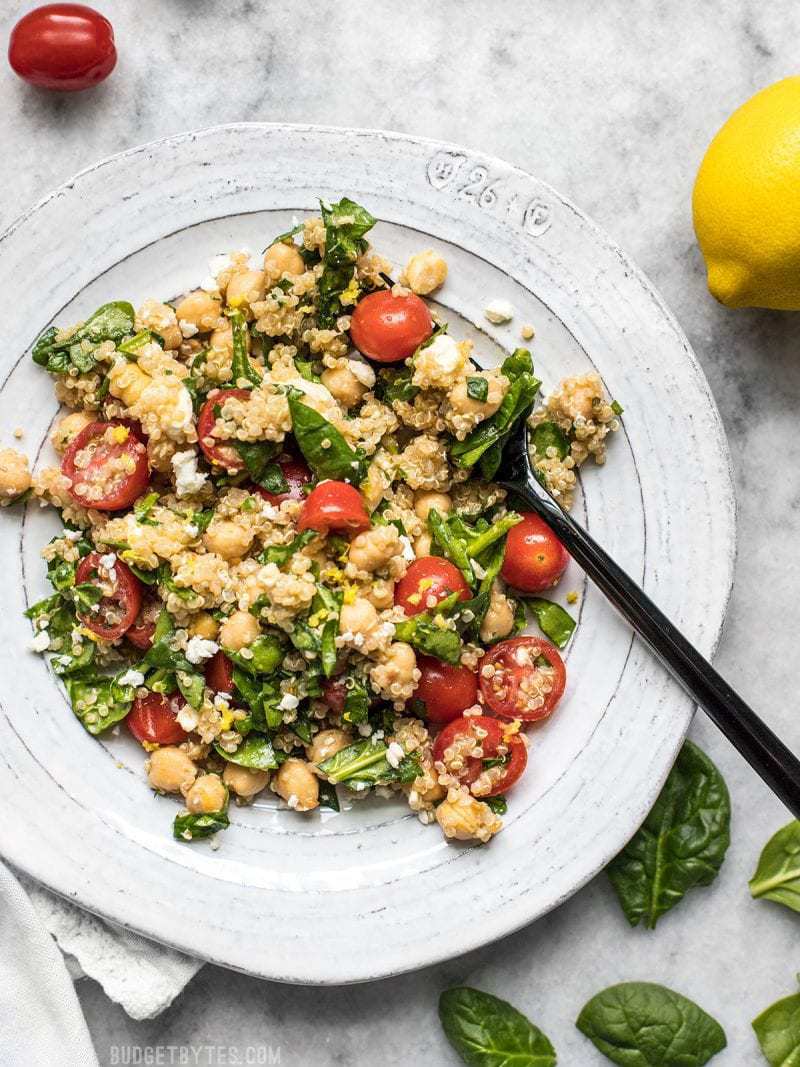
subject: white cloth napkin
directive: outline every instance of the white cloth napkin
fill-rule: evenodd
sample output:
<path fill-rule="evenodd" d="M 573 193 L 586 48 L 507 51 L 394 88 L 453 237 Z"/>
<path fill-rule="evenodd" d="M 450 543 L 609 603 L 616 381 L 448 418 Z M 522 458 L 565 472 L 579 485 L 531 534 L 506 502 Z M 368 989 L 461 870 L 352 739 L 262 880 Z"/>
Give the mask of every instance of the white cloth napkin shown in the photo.
<path fill-rule="evenodd" d="M 0 888 L 3 904 L 0 920 L 0 958 L 5 967 L 17 971 L 16 984 L 28 990 L 17 1007 L 22 1018 L 28 1018 L 28 1009 L 36 998 L 58 999 L 68 969 L 73 978 L 88 976 L 98 981 L 110 998 L 121 1005 L 128 1015 L 137 1020 L 152 1018 L 167 1008 L 201 967 L 202 961 L 183 955 L 102 920 L 48 891 L 20 875 L 18 883 L 9 870 L 0 864 Z M 50 957 L 58 958 L 58 967 L 50 971 L 37 962 L 43 957 L 18 950 L 15 938 L 21 937 L 20 929 L 46 943 Z M 71 1002 L 85 1030 L 77 999 L 70 983 Z M 47 930 L 66 957 L 63 961 Z M 34 1060 L 16 1059 L 15 1063 L 38 1063 Z M 63 1056 L 60 1062 L 73 1062 Z M 93 1058 L 84 1062 L 94 1065 Z"/>

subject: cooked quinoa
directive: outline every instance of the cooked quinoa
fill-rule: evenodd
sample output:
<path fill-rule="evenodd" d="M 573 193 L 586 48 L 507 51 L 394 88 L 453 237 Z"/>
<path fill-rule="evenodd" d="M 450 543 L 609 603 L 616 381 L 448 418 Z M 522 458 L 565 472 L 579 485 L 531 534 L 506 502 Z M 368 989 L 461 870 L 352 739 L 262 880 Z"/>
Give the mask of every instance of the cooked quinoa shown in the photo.
<path fill-rule="evenodd" d="M 494 370 L 474 363 L 471 341 L 455 339 L 420 299 L 446 282 L 447 265 L 440 253 L 422 249 L 403 267 L 400 286 L 390 282 L 393 265 L 370 248 L 365 236 L 375 220 L 346 197 L 272 241 L 259 262 L 240 250 L 213 258 L 197 289 L 175 300 L 146 299 L 136 311 L 124 300 L 102 306 L 85 322 L 43 333 L 32 356 L 54 379 L 56 396 L 68 409 L 49 437 L 62 462 L 30 474 L 24 455 L 0 449 L 0 503 L 33 497 L 60 510 L 65 529 L 42 550 L 54 594 L 27 610 L 35 630 L 31 650 L 45 653 L 68 690 L 75 714 L 89 733 L 98 735 L 124 721 L 143 747 L 149 785 L 184 800 L 172 830 L 179 841 L 208 837 L 227 826 L 230 797 L 242 806 L 269 789 L 297 814 L 340 805 L 337 789 L 404 798 L 423 823 L 437 823 L 448 838 L 486 842 L 502 827 L 503 787 L 514 783 L 528 756 L 520 722 L 549 714 L 564 688 L 557 648 L 542 639 L 511 641 L 526 624 L 525 602 L 504 578 L 506 544 L 533 520 L 512 510 L 494 481 L 503 440 L 521 418 L 530 417 L 535 468 L 556 498 L 569 507 L 579 466 L 590 457 L 602 464 L 621 409 L 607 400 L 596 374 L 567 379 L 530 415 L 540 389 L 528 351 L 520 348 Z M 380 319 L 385 306 L 406 316 L 401 329 Z M 557 615 L 561 636 L 574 624 Z M 518 700 L 500 713 L 493 702 Z"/>

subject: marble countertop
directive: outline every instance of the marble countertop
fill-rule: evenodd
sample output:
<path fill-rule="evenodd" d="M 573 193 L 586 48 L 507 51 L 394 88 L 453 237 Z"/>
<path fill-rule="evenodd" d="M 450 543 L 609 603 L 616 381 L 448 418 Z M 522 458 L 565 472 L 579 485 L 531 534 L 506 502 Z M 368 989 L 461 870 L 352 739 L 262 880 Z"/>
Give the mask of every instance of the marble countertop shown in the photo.
<path fill-rule="evenodd" d="M 82 166 L 134 144 L 190 128 L 241 120 L 309 122 L 389 128 L 463 143 L 506 158 L 549 182 L 581 206 L 627 250 L 661 290 L 692 342 L 710 381 L 730 439 L 739 500 L 739 551 L 734 592 L 716 663 L 790 745 L 800 749 L 800 720 L 795 706 L 800 466 L 796 429 L 800 381 L 800 316 L 722 309 L 709 297 L 691 226 L 689 193 L 705 145 L 727 115 L 758 88 L 795 71 L 800 12 L 795 5 L 683 0 L 661 5 L 552 0 L 535 4 L 408 0 L 403 6 L 356 2 L 295 7 L 242 0 L 97 0 L 115 25 L 121 61 L 110 81 L 88 95 L 56 96 L 32 91 L 3 69 L 0 227 Z M 603 876 L 552 915 L 504 941 L 435 968 L 372 985 L 324 989 L 282 987 L 206 966 L 169 1011 L 154 1021 L 134 1023 L 89 980 L 78 988 L 101 1063 L 161 1061 L 120 1058 L 126 1050 L 175 1046 L 201 1048 L 194 1063 L 278 1062 L 282 1065 L 456 1064 L 435 1019 L 438 993 L 448 984 L 466 982 L 509 998 L 551 1035 L 563 1064 L 606 1064 L 573 1028 L 577 1012 L 588 997 L 611 982 L 630 979 L 657 980 L 693 996 L 725 1025 L 730 1047 L 713 1062 L 728 1067 L 761 1062 L 748 1025 L 755 1014 L 796 985 L 798 918 L 782 908 L 750 901 L 746 885 L 764 841 L 789 817 L 752 772 L 706 721 L 698 717 L 691 735 L 715 760 L 729 782 L 734 804 L 733 843 L 719 879 L 710 890 L 695 891 L 654 933 L 629 929 Z M 1 39 L 30 3 L 6 1 L 0 20 Z"/>

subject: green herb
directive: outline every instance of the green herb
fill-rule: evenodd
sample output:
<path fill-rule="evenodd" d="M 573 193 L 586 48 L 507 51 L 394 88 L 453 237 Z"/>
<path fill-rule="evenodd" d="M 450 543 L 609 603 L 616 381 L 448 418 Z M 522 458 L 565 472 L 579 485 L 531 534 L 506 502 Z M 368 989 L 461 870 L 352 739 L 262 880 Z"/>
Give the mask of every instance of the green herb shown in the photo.
<path fill-rule="evenodd" d="M 117 350 L 126 355 L 137 355 L 141 348 L 152 341 L 152 332 L 148 329 L 144 329 L 133 336 L 117 345 Z"/>
<path fill-rule="evenodd" d="M 196 814 L 187 813 L 177 815 L 174 820 L 173 827 L 173 834 L 176 839 L 182 841 L 192 841 L 210 837 L 220 831 L 226 829 L 229 825 L 229 818 L 226 812 L 221 811 L 216 813 Z"/>
<path fill-rule="evenodd" d="M 446 1036 L 453 1047 L 469 1067 L 556 1067 L 556 1053 L 549 1039 L 519 1011 L 506 1001 L 481 991 L 467 987 L 458 987 L 444 991 L 439 998 L 439 1017 Z"/>
<path fill-rule="evenodd" d="M 204 690 L 204 677 L 182 652 L 173 649 L 170 644 L 174 633 L 174 627 L 169 613 L 163 607 L 157 621 L 152 644 L 140 663 L 140 669 L 146 671 L 153 667 L 159 672 L 165 671 L 175 675 L 176 684 L 184 697 L 191 706 L 196 709 L 202 705 Z M 152 688 L 151 682 L 148 678 L 148 687 Z"/>
<path fill-rule="evenodd" d="M 132 305 L 126 302 L 111 302 L 100 307 L 76 330 L 63 341 L 56 341 L 58 330 L 52 326 L 36 340 L 32 350 L 32 358 L 38 365 L 46 367 L 51 373 L 66 373 L 72 365 L 81 373 L 94 369 L 96 362 L 91 351 L 107 339 L 117 343 L 133 331 L 135 315 Z M 85 349 L 82 341 L 87 343 Z"/>
<path fill-rule="evenodd" d="M 302 402 L 303 393 L 291 387 L 288 396 L 288 400 L 294 436 L 305 459 L 319 479 L 345 480 L 359 485 L 366 473 L 366 465 L 363 453 L 359 450 L 353 450 L 339 431 L 319 413 Z"/>
<path fill-rule="evenodd" d="M 318 324 L 323 328 L 329 328 L 351 303 L 355 303 L 356 291 L 344 306 L 340 297 L 348 290 L 348 296 L 354 287 L 354 276 L 357 259 L 365 252 L 368 246 L 364 236 L 375 224 L 373 216 L 362 207 L 346 197 L 332 205 L 321 200 L 321 213 L 326 232 L 326 239 L 322 274 L 318 282 L 319 300 Z"/>
<path fill-rule="evenodd" d="M 383 369 L 378 372 L 376 387 L 376 394 L 389 405 L 402 402 L 411 403 L 421 390 L 412 384 L 413 367 L 404 367 L 399 370 Z"/>
<path fill-rule="evenodd" d="M 624 409 L 622 406 L 617 400 L 613 400 L 611 404 L 611 408 L 615 415 L 620 416 L 624 413 Z"/>
<path fill-rule="evenodd" d="M 469 376 L 466 380 L 466 391 L 469 398 L 479 402 L 486 402 L 488 395 L 488 381 L 485 377 L 477 376 Z"/>
<path fill-rule="evenodd" d="M 766 1009 L 753 1021 L 752 1025 L 764 1057 L 772 1067 L 791 1067 L 800 1063 L 800 994 L 794 994 L 778 1001 Z"/>
<path fill-rule="evenodd" d="M 370 697 L 364 680 L 351 675 L 345 682 L 345 695 L 343 707 L 343 720 L 353 725 L 357 725 L 367 722 L 370 705 Z"/>
<path fill-rule="evenodd" d="M 346 783 L 351 787 L 381 784 L 394 780 L 398 777 L 397 770 L 390 765 L 387 758 L 388 746 L 381 740 L 368 738 L 343 749 L 318 765 L 321 772 L 333 783 Z"/>
<path fill-rule="evenodd" d="M 247 472 L 255 483 L 260 485 L 262 480 L 282 446 L 278 443 L 265 441 L 251 442 L 235 441 L 233 446 L 243 461 Z"/>
<path fill-rule="evenodd" d="M 120 685 L 116 676 L 97 675 L 68 677 L 65 683 L 73 710 L 87 731 L 93 735 L 98 735 L 127 716 L 131 708 L 134 697 L 134 687 Z"/>
<path fill-rule="evenodd" d="M 396 639 L 407 643 L 425 654 L 430 655 L 454 665 L 459 663 L 462 650 L 462 641 L 458 631 L 446 625 L 441 625 L 437 620 L 444 619 L 455 610 L 459 602 L 460 594 L 456 592 L 441 600 L 436 607 L 429 612 L 422 612 L 396 625 L 395 632 Z"/>
<path fill-rule="evenodd" d="M 753 898 L 765 898 L 783 905 L 800 913 L 800 821 L 793 820 L 774 834 L 762 851 L 756 870 L 749 884 L 750 891 Z"/>
<path fill-rule="evenodd" d="M 691 1000 L 663 986 L 641 982 L 630 982 L 609 987 L 592 998 L 581 1011 L 576 1026 L 611 1061 L 624 1067 L 700 1067 L 727 1046 L 726 1037 L 718 1023 Z"/>
<path fill-rule="evenodd" d="M 435 508 L 431 508 L 427 517 L 428 526 L 434 542 L 441 551 L 443 555 L 455 565 L 470 586 L 474 586 L 476 580 L 469 557 L 466 543 L 453 530 L 448 522 Z"/>
<path fill-rule="evenodd" d="M 315 369 L 315 363 L 311 360 L 305 360 L 295 356 L 294 363 L 299 375 L 305 380 L 313 382 L 321 382 L 321 378 Z"/>
<path fill-rule="evenodd" d="M 261 563 L 274 563 L 279 566 L 284 565 L 305 546 L 315 539 L 318 535 L 317 531 L 311 530 L 306 530 L 295 536 L 292 541 L 285 545 L 274 545 L 267 548 L 257 557 Z"/>
<path fill-rule="evenodd" d="M 242 380 L 248 381 L 251 385 L 258 386 L 262 380 L 262 376 L 252 364 L 249 358 L 250 338 L 246 319 L 241 311 L 227 309 L 225 313 L 230 320 L 232 332 L 232 381 L 235 386 Z"/>
<path fill-rule="evenodd" d="M 224 750 L 219 744 L 215 744 L 215 749 L 219 755 L 227 761 L 250 769 L 266 771 L 274 769 L 279 766 L 271 740 L 266 736 L 262 734 L 251 733 L 240 743 L 235 752 L 231 753 Z"/>
<path fill-rule="evenodd" d="M 96 644 L 90 639 L 85 639 L 81 642 L 72 644 L 69 652 L 60 652 L 51 657 L 51 665 L 57 675 L 65 677 L 87 669 L 93 662 L 96 654 Z"/>
<path fill-rule="evenodd" d="M 282 469 L 277 463 L 269 463 L 265 468 L 263 473 L 260 478 L 258 484 L 268 492 L 277 495 L 288 492 L 289 487 L 286 478 Z"/>
<path fill-rule="evenodd" d="M 197 527 L 199 536 L 206 532 L 213 518 L 215 513 L 213 508 L 208 508 L 193 512 L 191 519 L 191 523 Z"/>
<path fill-rule="evenodd" d="M 159 499 L 159 494 L 155 491 L 137 499 L 134 503 L 133 510 L 137 522 L 144 525 L 156 526 L 159 524 L 151 519 L 149 515 L 152 509 Z"/>
<path fill-rule="evenodd" d="M 570 443 L 568 435 L 555 423 L 547 421 L 538 424 L 531 433 L 531 441 L 536 457 L 546 458 L 548 449 L 555 448 L 559 458 L 563 460 L 568 454 L 570 450 Z"/>
<path fill-rule="evenodd" d="M 626 847 L 608 866 L 608 873 L 629 923 L 635 927 L 641 920 L 648 929 L 654 929 L 659 918 L 677 904 L 690 889 L 712 883 L 723 862 L 730 840 L 730 799 L 724 780 L 711 760 L 692 742 L 686 741 L 654 806 L 642 826 Z"/>
<path fill-rule="evenodd" d="M 505 796 L 501 795 L 495 795 L 497 796 L 486 797 L 483 802 L 487 804 L 491 811 L 498 815 L 504 815 L 507 811 L 507 802 Z"/>
<path fill-rule="evenodd" d="M 514 512 L 510 512 L 491 524 L 488 528 L 477 535 L 467 544 L 467 553 L 469 557 L 474 558 L 480 557 L 488 547 L 505 536 L 510 529 L 522 522 L 522 516 Z"/>
<path fill-rule="evenodd" d="M 225 648 L 225 654 L 244 671 L 252 675 L 270 675 L 279 667 L 284 657 L 284 651 L 283 646 L 278 638 L 269 634 L 261 634 L 246 648 L 251 655 L 244 657 L 241 650 L 235 651 Z"/>
<path fill-rule="evenodd" d="M 576 625 L 575 621 L 560 604 L 538 597 L 525 598 L 525 602 L 535 615 L 539 628 L 559 649 L 563 649 L 571 637 Z"/>
<path fill-rule="evenodd" d="M 340 812 L 340 805 L 336 787 L 332 784 L 321 779 L 319 782 L 319 806 Z"/>

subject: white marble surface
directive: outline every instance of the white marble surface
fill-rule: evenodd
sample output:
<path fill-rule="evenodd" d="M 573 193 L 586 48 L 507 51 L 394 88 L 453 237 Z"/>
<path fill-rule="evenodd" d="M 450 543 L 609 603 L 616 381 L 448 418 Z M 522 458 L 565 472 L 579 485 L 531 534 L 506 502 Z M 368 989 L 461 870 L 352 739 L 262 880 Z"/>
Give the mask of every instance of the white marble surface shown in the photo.
<path fill-rule="evenodd" d="M 179 130 L 235 120 L 273 120 L 384 127 L 461 142 L 495 153 L 536 173 L 578 202 L 630 252 L 664 294 L 691 339 L 709 377 L 731 440 L 739 496 L 740 545 L 734 594 L 717 663 L 787 741 L 800 749 L 800 719 L 796 711 L 797 548 L 800 525 L 800 452 L 795 435 L 800 379 L 800 317 L 789 314 L 723 310 L 708 297 L 690 220 L 690 186 L 705 145 L 725 116 L 757 88 L 795 71 L 800 14 L 794 4 L 677 0 L 661 5 L 555 0 L 526 5 L 513 0 L 408 0 L 402 8 L 360 1 L 294 6 L 250 0 L 107 0 L 99 5 L 115 24 L 121 60 L 110 82 L 88 96 L 58 97 L 34 92 L 2 71 L 0 224 L 4 225 L 71 172 L 111 152 Z M 318 990 L 277 986 L 205 967 L 173 1008 L 155 1022 L 133 1023 L 91 983 L 81 983 L 80 993 L 101 1063 L 123 1062 L 133 1048 L 204 1046 L 189 1063 L 262 1062 L 260 1048 L 280 1048 L 281 1065 L 456 1064 L 436 1024 L 436 995 L 451 982 L 469 982 L 513 1000 L 549 1033 L 565 1065 L 606 1063 L 574 1030 L 574 1018 L 587 997 L 609 983 L 626 979 L 660 980 L 694 997 L 724 1023 L 731 1047 L 713 1062 L 728 1067 L 760 1063 L 748 1021 L 774 999 L 792 992 L 797 968 L 798 917 L 775 906 L 750 902 L 746 884 L 763 842 L 788 817 L 760 781 L 704 720 L 697 720 L 691 734 L 716 760 L 731 787 L 735 811 L 733 843 L 721 876 L 711 890 L 697 891 L 653 933 L 629 930 L 603 877 L 550 917 L 505 941 L 434 969 L 370 986 Z M 5 0 L 0 15 L 1 38 L 29 4 Z"/>

